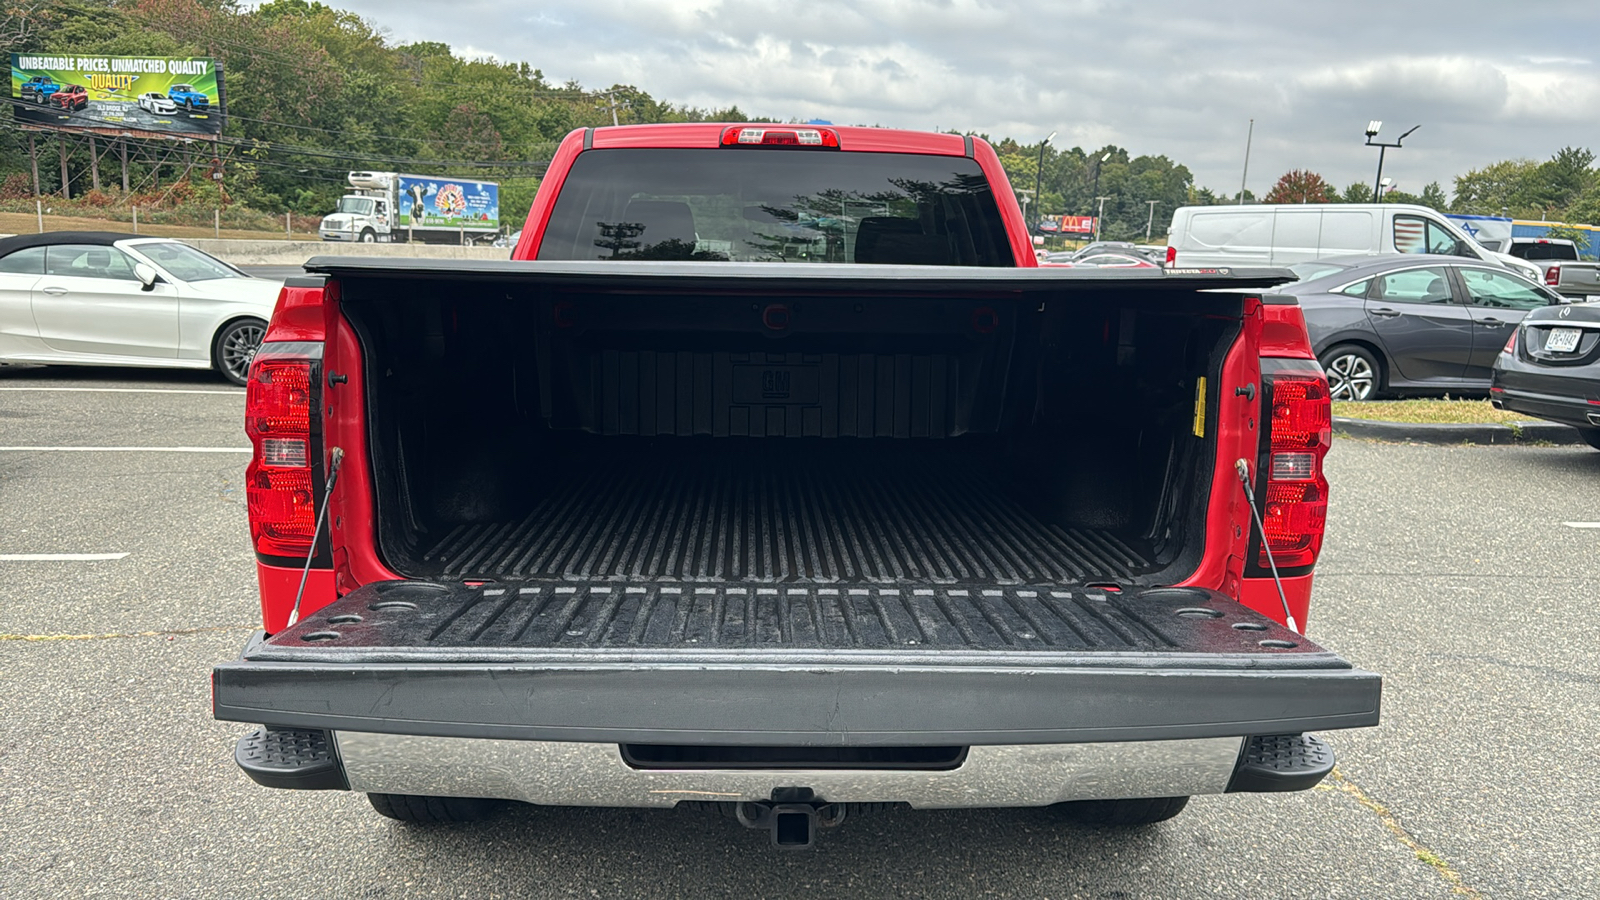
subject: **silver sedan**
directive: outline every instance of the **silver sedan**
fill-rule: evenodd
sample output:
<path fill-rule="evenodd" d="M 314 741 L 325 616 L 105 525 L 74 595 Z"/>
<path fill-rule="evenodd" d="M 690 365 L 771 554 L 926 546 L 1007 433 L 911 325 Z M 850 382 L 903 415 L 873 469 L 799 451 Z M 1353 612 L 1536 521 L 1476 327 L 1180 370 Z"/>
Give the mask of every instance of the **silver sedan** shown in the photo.
<path fill-rule="evenodd" d="M 245 384 L 251 359 L 262 339 L 281 286 L 277 281 L 255 278 L 205 253 L 175 240 L 95 232 L 57 232 L 0 239 L 0 362 L 186 368 L 212 368 L 234 384 Z"/>

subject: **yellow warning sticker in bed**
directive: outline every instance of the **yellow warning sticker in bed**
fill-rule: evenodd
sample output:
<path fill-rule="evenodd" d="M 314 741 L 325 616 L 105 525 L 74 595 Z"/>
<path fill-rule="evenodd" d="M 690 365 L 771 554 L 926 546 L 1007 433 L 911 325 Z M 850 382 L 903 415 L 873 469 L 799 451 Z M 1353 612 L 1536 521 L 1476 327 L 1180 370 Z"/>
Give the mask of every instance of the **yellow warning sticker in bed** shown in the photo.
<path fill-rule="evenodd" d="M 1196 386 L 1195 405 L 1193 425 L 1193 435 L 1201 438 L 1205 437 L 1206 417 L 1206 391 L 1207 381 L 1206 377 L 1199 377 Z"/>

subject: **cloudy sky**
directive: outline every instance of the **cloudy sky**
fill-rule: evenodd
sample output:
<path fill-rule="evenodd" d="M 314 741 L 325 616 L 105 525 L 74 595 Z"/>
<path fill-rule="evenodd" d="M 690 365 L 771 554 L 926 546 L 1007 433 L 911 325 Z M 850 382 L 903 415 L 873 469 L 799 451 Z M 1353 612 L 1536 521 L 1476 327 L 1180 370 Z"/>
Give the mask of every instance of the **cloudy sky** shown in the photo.
<path fill-rule="evenodd" d="M 1311 168 L 1339 186 L 1373 178 L 1378 151 L 1361 146 L 1367 120 L 1383 119 L 1382 139 L 1390 140 L 1414 124 L 1423 126 L 1384 165 L 1400 189 L 1415 192 L 1436 178 L 1449 190 L 1452 176 L 1508 156 L 1543 159 L 1567 144 L 1600 148 L 1600 8 L 1593 3 L 1364 0 L 1319 3 L 1249 0 L 1216 3 L 1091 0 L 738 0 L 563 0 L 524 2 L 496 0 L 329 0 L 369 18 L 397 41 L 441 40 L 463 53 L 531 63 L 556 82 L 572 77 L 591 87 L 629 82 L 663 100 L 706 107 L 735 104 L 751 114 L 920 129 L 971 130 L 1033 142 L 1055 129 L 1058 146 L 1120 144 L 1135 153 L 1166 154 L 1191 167 L 1199 184 L 1231 194 L 1240 184 L 1248 119 L 1256 120 L 1248 186 L 1259 193 L 1290 168 Z"/>

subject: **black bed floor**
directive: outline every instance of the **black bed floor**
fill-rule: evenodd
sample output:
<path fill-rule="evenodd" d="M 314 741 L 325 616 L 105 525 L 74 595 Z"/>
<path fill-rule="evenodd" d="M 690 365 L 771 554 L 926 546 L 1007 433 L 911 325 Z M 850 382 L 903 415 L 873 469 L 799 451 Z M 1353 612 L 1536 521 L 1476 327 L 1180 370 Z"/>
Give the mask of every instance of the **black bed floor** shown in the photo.
<path fill-rule="evenodd" d="M 831 447 L 812 454 L 753 440 L 732 449 L 719 443 L 702 452 L 592 454 L 554 468 L 568 474 L 520 520 L 457 527 L 429 543 L 406 574 L 416 577 L 806 583 L 1058 584 L 1130 578 L 1150 566 L 1140 552 L 1102 530 L 1062 528 L 1042 521 L 1008 493 L 1003 474 L 941 447 L 892 453 L 840 453 Z"/>

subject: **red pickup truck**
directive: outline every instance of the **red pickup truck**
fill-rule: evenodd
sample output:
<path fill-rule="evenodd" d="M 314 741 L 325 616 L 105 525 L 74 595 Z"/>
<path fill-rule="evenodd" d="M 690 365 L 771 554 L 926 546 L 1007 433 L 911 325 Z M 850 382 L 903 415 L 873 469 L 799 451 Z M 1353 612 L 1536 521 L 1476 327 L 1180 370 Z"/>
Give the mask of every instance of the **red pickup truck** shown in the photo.
<path fill-rule="evenodd" d="M 213 675 L 215 716 L 255 725 L 237 744 L 237 764 L 266 787 L 366 791 L 378 812 L 407 821 L 480 817 L 502 802 L 633 807 L 712 806 L 789 848 L 810 846 L 817 829 L 881 807 L 1056 806 L 1070 821 L 1133 824 L 1170 818 L 1195 794 L 1307 789 L 1331 771 L 1333 754 L 1312 732 L 1376 724 L 1382 682 L 1302 636 L 1326 516 L 1329 395 L 1293 300 L 1270 293 L 1287 273 L 1042 268 L 992 147 L 972 137 L 875 129 L 691 124 L 575 130 L 560 146 L 509 262 L 317 257 L 286 284 L 248 383 L 246 430 L 256 450 L 247 475 L 251 533 L 259 563 L 263 629 Z"/>

